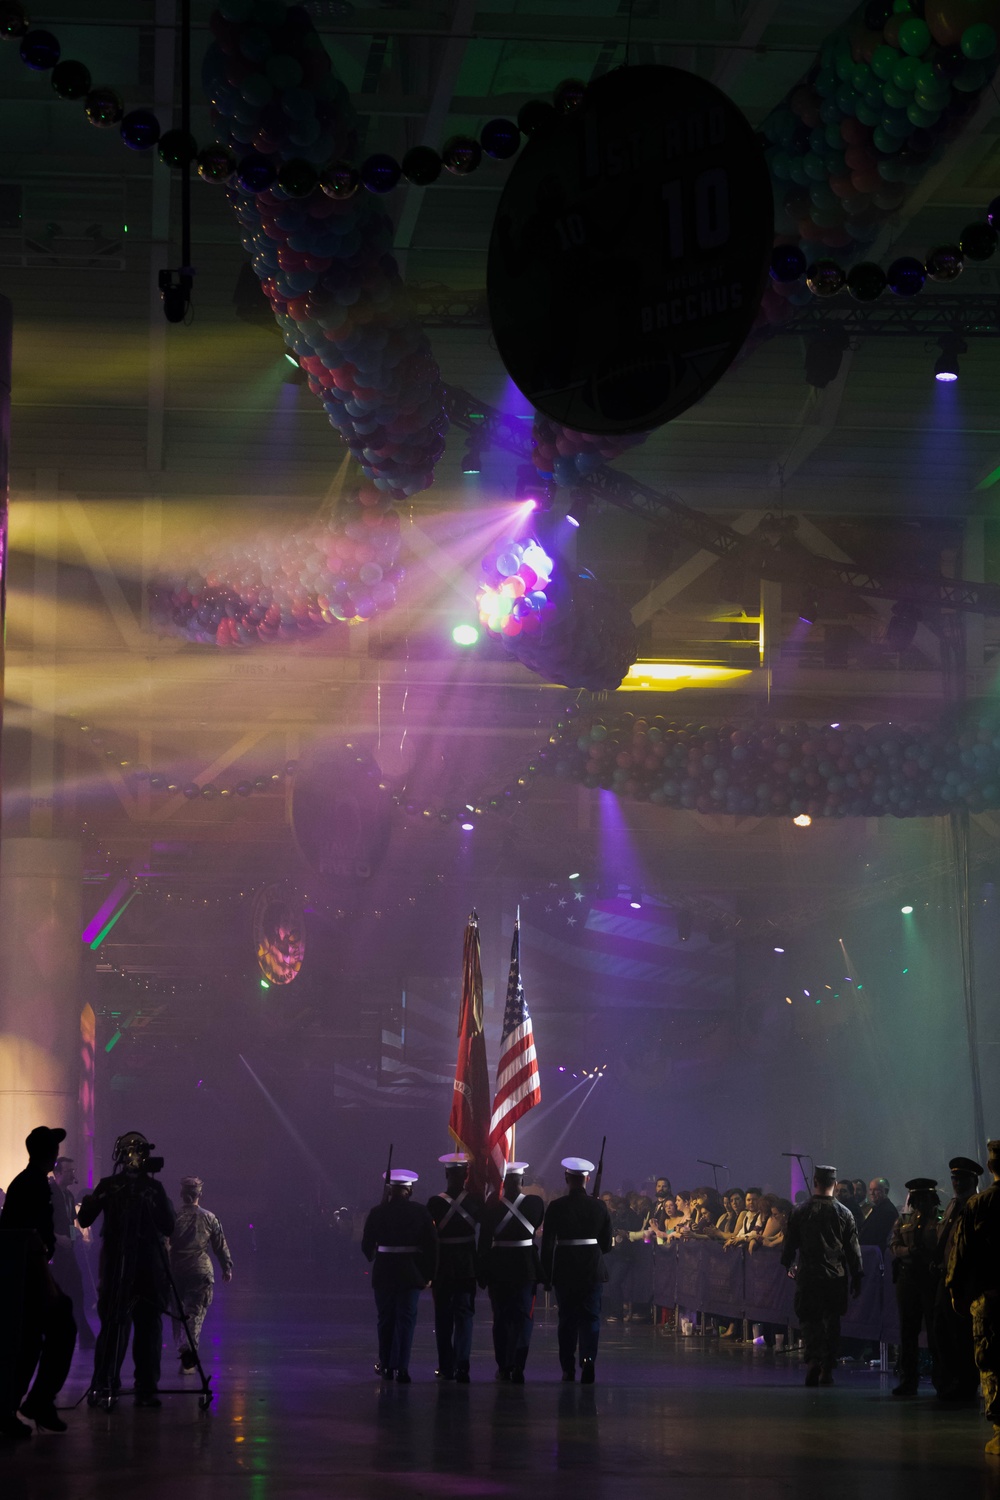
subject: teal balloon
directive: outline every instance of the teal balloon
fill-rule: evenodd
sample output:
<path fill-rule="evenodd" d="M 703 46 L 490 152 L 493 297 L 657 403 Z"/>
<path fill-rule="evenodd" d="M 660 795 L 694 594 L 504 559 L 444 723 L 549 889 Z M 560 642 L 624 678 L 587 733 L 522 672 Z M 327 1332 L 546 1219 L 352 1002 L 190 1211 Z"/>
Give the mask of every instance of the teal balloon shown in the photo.
<path fill-rule="evenodd" d="M 997 48 L 997 36 L 993 27 L 986 23 L 979 23 L 966 28 L 961 37 L 960 44 L 963 55 L 972 60 L 983 60 L 991 57 Z"/>
<path fill-rule="evenodd" d="M 882 128 L 889 134 L 902 139 L 911 134 L 911 125 L 904 111 L 885 111 L 881 121 Z"/>
<path fill-rule="evenodd" d="M 841 114 L 845 116 L 853 114 L 858 96 L 850 83 L 845 83 L 838 90 L 834 101 Z"/>
<path fill-rule="evenodd" d="M 832 149 L 841 150 L 843 146 L 843 139 L 839 124 L 829 124 L 824 132 L 827 144 Z M 853 115 L 853 107 L 851 112 Z"/>
<path fill-rule="evenodd" d="M 916 17 L 910 17 L 899 26 L 898 39 L 902 51 L 910 57 L 919 58 L 926 52 L 931 43 L 931 35 L 930 30 L 925 21 Z"/>
<path fill-rule="evenodd" d="M 865 103 L 874 108 L 880 108 L 884 104 L 883 91 L 884 86 L 883 82 L 875 80 L 866 92 L 864 96 Z"/>
<path fill-rule="evenodd" d="M 864 125 L 873 126 L 879 123 L 882 113 L 881 108 L 873 107 L 862 99 L 856 108 L 856 118 Z"/>
<path fill-rule="evenodd" d="M 840 201 L 830 187 L 823 183 L 817 183 L 810 191 L 810 199 L 817 208 L 824 209 L 840 207 Z"/>
<path fill-rule="evenodd" d="M 789 174 L 790 180 L 797 185 L 804 186 L 810 181 L 805 169 L 803 157 L 797 157 L 792 159 L 790 163 Z"/>
<path fill-rule="evenodd" d="M 824 166 L 828 177 L 838 176 L 846 170 L 845 153 L 841 150 L 828 150 L 823 153 Z"/>
<path fill-rule="evenodd" d="M 879 78 L 883 80 L 889 79 L 898 59 L 898 54 L 894 48 L 885 44 L 881 44 L 875 48 L 870 61 L 871 70 Z"/>
<path fill-rule="evenodd" d="M 917 73 L 920 67 L 919 58 L 912 56 L 905 56 L 897 63 L 892 74 L 892 81 L 898 89 L 906 93 L 912 93 L 915 86 Z"/>
<path fill-rule="evenodd" d="M 902 147 L 902 138 L 889 133 L 880 125 L 875 128 L 873 135 L 873 142 L 877 149 L 885 153 L 894 153 Z"/>
<path fill-rule="evenodd" d="M 837 44 L 835 56 L 834 69 L 838 77 L 843 81 L 848 81 L 853 71 L 854 61 L 849 44 L 845 40 Z"/>
<path fill-rule="evenodd" d="M 853 87 L 858 93 L 864 93 L 873 81 L 872 69 L 868 63 L 863 62 L 855 64 L 850 80 Z"/>
<path fill-rule="evenodd" d="M 896 110 L 905 108 L 910 101 L 909 94 L 901 90 L 891 81 L 887 81 L 884 85 L 882 91 L 883 104 L 888 108 Z"/>
<path fill-rule="evenodd" d="M 826 98 L 834 96 L 841 82 L 837 73 L 831 69 L 823 68 L 817 76 L 814 86 L 815 90 L 821 97 Z"/>
<path fill-rule="evenodd" d="M 914 94 L 914 102 L 917 106 L 930 112 L 940 113 L 947 103 L 947 99 L 942 103 L 941 95 L 931 95 L 919 89 Z M 949 86 L 949 98 L 950 96 L 950 84 Z"/>
<path fill-rule="evenodd" d="M 790 179 L 790 161 L 787 151 L 777 150 L 771 158 L 770 167 L 772 176 L 778 181 L 786 181 Z"/>
<path fill-rule="evenodd" d="M 940 117 L 940 111 L 924 109 L 914 102 L 907 106 L 907 117 L 915 127 L 924 128 L 932 127 Z"/>
<path fill-rule="evenodd" d="M 805 156 L 803 163 L 807 178 L 818 182 L 826 177 L 825 165 L 817 153 L 810 151 Z"/>

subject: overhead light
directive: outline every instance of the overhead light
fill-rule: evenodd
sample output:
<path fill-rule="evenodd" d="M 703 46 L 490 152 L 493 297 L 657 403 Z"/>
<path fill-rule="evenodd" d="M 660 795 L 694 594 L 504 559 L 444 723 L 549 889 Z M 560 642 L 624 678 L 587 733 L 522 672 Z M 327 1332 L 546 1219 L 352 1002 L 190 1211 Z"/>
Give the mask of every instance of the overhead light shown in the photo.
<path fill-rule="evenodd" d="M 482 435 L 474 431 L 466 440 L 462 469 L 463 474 L 467 476 L 476 476 L 480 474 L 483 445 Z"/>
<path fill-rule="evenodd" d="M 839 373 L 843 356 L 849 345 L 848 335 L 839 324 L 832 323 L 827 327 L 808 337 L 806 341 L 805 364 L 805 378 L 807 383 L 817 389 L 826 388 Z"/>
<path fill-rule="evenodd" d="M 567 514 L 566 519 L 569 525 L 575 528 L 579 528 L 581 522 L 571 514 Z"/>
<path fill-rule="evenodd" d="M 633 909 L 641 909 L 642 905 L 642 898 L 641 891 L 636 889 L 631 892 L 629 905 Z"/>
<path fill-rule="evenodd" d="M 286 351 L 284 357 L 290 364 L 299 369 L 299 362 L 296 356 Z"/>
<path fill-rule="evenodd" d="M 516 472 L 515 498 L 520 501 L 532 501 L 534 510 L 542 511 L 550 511 L 554 501 L 555 486 L 552 481 L 542 477 L 532 464 L 524 464 L 519 466 Z"/>
<path fill-rule="evenodd" d="M 774 946 L 773 950 L 774 953 L 783 955 L 785 952 L 785 948 L 781 946 Z"/>
<path fill-rule="evenodd" d="M 633 663 L 617 691 L 673 691 L 695 687 L 715 685 L 751 675 L 751 668 L 744 669 L 668 661 L 647 660 Z"/>
<path fill-rule="evenodd" d="M 451 634 L 452 639 L 455 644 L 462 647 L 472 647 L 479 641 L 479 630 L 471 624 L 463 623 L 453 627 Z"/>
<path fill-rule="evenodd" d="M 794 826 L 803 827 L 809 827 L 812 823 L 812 819 L 810 815 L 804 813 L 794 816 L 793 821 Z"/>
<path fill-rule="evenodd" d="M 267 991 L 270 987 L 270 983 L 266 979 L 262 978 L 259 983 L 260 983 L 260 988 Z"/>
<path fill-rule="evenodd" d="M 901 914 L 906 915 L 912 914 L 914 909 L 912 905 L 905 905 L 901 907 Z"/>
<path fill-rule="evenodd" d="M 576 872 L 569 874 L 568 879 L 571 880 L 576 880 L 580 878 L 580 872 Z"/>
<path fill-rule="evenodd" d="M 967 352 L 967 346 L 964 340 L 954 334 L 942 335 L 938 341 L 940 353 L 934 364 L 934 374 L 937 382 L 945 384 L 957 381 L 959 377 L 959 356 Z"/>
<path fill-rule="evenodd" d="M 569 509 L 566 516 L 567 523 L 576 528 L 580 527 L 585 519 L 592 502 L 592 496 L 585 491 L 577 489 L 571 492 Z"/>

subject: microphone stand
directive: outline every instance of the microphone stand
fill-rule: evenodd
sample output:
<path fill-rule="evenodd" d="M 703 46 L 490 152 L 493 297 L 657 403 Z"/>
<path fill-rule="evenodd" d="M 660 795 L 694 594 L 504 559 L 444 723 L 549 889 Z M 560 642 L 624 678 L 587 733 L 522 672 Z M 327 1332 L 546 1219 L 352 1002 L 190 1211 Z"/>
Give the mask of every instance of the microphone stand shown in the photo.
<path fill-rule="evenodd" d="M 709 1165 L 713 1170 L 714 1185 L 717 1195 L 719 1191 L 717 1175 L 718 1170 L 729 1170 L 725 1164 L 717 1163 L 700 1158 L 696 1159 L 698 1164 Z"/>
<path fill-rule="evenodd" d="M 803 1160 L 809 1160 L 813 1174 L 815 1170 L 815 1164 L 812 1157 L 808 1153 L 782 1152 L 782 1157 L 796 1160 L 805 1185 L 808 1187 L 812 1177 L 807 1178 L 805 1171 L 802 1165 Z"/>

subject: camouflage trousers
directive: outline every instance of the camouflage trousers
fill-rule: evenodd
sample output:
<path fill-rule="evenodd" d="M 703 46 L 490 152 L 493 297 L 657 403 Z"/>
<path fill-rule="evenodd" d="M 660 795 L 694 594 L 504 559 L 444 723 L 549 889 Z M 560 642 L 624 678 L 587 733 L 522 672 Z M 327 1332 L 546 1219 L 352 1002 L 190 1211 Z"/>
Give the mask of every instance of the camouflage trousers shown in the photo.
<path fill-rule="evenodd" d="M 1000 1426 L 1000 1294 L 989 1293 L 974 1300 L 971 1306 L 976 1365 L 979 1370 L 985 1403 L 986 1418 Z"/>

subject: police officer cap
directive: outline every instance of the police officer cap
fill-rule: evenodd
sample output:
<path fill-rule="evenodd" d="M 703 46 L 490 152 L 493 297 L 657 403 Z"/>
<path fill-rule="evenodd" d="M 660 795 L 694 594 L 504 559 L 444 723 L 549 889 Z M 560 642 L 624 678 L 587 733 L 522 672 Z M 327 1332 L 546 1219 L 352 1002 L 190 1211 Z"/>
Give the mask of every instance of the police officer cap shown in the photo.
<path fill-rule="evenodd" d="M 933 1192 L 937 1187 L 937 1180 L 926 1177 L 916 1177 L 903 1184 L 908 1192 Z"/>
<path fill-rule="evenodd" d="M 469 1154 L 463 1152 L 451 1152 L 438 1157 L 439 1162 L 447 1166 L 451 1166 L 468 1165 L 470 1160 Z"/>
<path fill-rule="evenodd" d="M 38 1155 L 55 1147 L 62 1143 L 66 1137 L 65 1129 L 40 1126 L 34 1128 L 25 1139 L 25 1146 L 29 1156 Z"/>
<path fill-rule="evenodd" d="M 589 1173 L 595 1170 L 593 1163 L 583 1158 L 573 1157 L 568 1157 L 561 1160 L 561 1165 L 567 1172 L 576 1173 Z"/>
<path fill-rule="evenodd" d="M 983 1167 L 968 1157 L 959 1156 L 950 1160 L 948 1165 L 951 1172 L 957 1172 L 970 1173 L 980 1178 L 983 1174 Z"/>
<path fill-rule="evenodd" d="M 525 1161 L 508 1161 L 505 1166 L 505 1175 L 522 1173 L 528 1168 L 529 1163 Z"/>
<path fill-rule="evenodd" d="M 413 1184 L 419 1180 L 417 1173 L 407 1169 L 393 1168 L 388 1175 L 389 1181 L 395 1184 Z"/>
<path fill-rule="evenodd" d="M 835 1167 L 828 1165 L 816 1165 L 814 1169 L 814 1178 L 820 1181 L 824 1181 L 828 1183 L 834 1183 L 838 1180 L 837 1171 Z"/>

